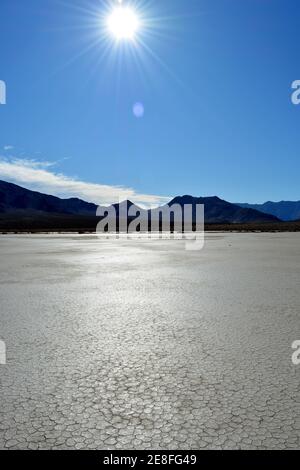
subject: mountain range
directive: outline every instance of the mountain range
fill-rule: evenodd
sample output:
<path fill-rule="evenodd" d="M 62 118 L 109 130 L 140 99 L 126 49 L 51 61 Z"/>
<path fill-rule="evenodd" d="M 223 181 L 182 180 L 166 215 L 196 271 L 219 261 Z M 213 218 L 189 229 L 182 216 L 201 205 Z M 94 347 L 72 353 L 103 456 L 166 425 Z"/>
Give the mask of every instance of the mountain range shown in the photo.
<path fill-rule="evenodd" d="M 45 213 L 71 214 L 76 215 L 96 215 L 97 205 L 83 201 L 77 198 L 63 199 L 53 196 L 26 189 L 17 185 L 0 180 L 0 213 L 6 213 L 10 214 L 18 212 L 22 214 L 25 210 L 27 214 L 40 212 Z"/>
<path fill-rule="evenodd" d="M 289 221 L 300 220 L 300 201 L 285 201 L 275 202 L 269 201 L 262 204 L 255 204 L 239 203 L 238 205 L 243 208 L 250 208 L 275 216 L 281 220 L 285 221 Z"/>
<path fill-rule="evenodd" d="M 21 218 L 28 217 L 36 219 L 52 215 L 57 215 L 88 217 L 95 217 L 98 206 L 95 204 L 87 202 L 77 198 L 63 199 L 53 196 L 44 194 L 26 189 L 17 185 L 0 180 L 0 212 L 2 220 L 6 218 Z M 257 222 L 261 223 L 268 222 L 277 222 L 280 220 L 275 216 L 262 212 L 250 207 L 245 207 L 225 201 L 217 197 L 195 197 L 187 195 L 176 197 L 169 202 L 168 206 L 175 204 L 182 206 L 186 204 L 191 204 L 193 208 L 198 204 L 205 204 L 205 223 L 224 223 L 228 224 L 247 223 Z M 122 204 L 128 208 L 133 206 L 141 214 L 154 216 L 158 213 L 159 209 L 147 211 L 136 206 L 130 201 L 124 201 Z M 117 214 L 119 213 L 120 205 L 121 204 L 114 204 Z"/>

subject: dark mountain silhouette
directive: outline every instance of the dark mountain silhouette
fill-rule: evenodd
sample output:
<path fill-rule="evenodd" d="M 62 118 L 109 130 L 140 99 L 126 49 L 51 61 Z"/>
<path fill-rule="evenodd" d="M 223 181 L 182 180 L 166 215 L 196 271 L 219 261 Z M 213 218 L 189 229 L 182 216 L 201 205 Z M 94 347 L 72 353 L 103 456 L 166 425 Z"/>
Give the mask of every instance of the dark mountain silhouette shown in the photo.
<path fill-rule="evenodd" d="M 269 214 L 266 214 L 251 208 L 242 208 L 238 205 L 227 202 L 215 196 L 213 197 L 195 197 L 188 195 L 183 196 L 177 196 L 166 205 L 170 207 L 175 204 L 178 204 L 181 208 L 185 205 L 191 205 L 194 209 L 198 203 L 205 205 L 205 223 L 238 223 L 261 222 L 279 222 L 278 218 Z M 125 209 L 131 209 L 139 212 L 141 216 L 150 218 L 157 215 L 159 212 L 160 208 L 149 210 L 148 211 L 140 208 L 130 201 L 123 201 L 121 204 L 113 204 L 116 210 L 117 215 L 119 215 L 120 207 L 121 205 Z M 195 211 L 193 213 L 195 216 Z"/>
<path fill-rule="evenodd" d="M 95 204 L 85 202 L 77 198 L 63 199 L 53 196 L 44 194 L 26 189 L 17 185 L 3 181 L 0 181 L 0 213 L 10 213 L 18 211 L 35 212 L 41 212 L 80 215 L 95 215 L 97 208 Z"/>
<path fill-rule="evenodd" d="M 278 218 L 272 215 L 266 214 L 251 208 L 242 208 L 235 204 L 230 203 L 215 196 L 213 197 L 201 197 L 197 198 L 189 195 L 186 195 L 181 197 L 179 196 L 170 201 L 169 205 L 176 204 L 182 206 L 185 204 L 191 204 L 194 206 L 197 204 L 205 204 L 205 223 L 239 223 L 262 222 L 278 222 Z"/>
<path fill-rule="evenodd" d="M 129 209 L 133 214 L 138 212 L 142 213 L 147 214 L 147 211 L 134 204 L 133 202 L 129 200 L 125 200 L 125 201 L 111 205 L 115 208 L 115 210 L 118 217 L 121 211 L 121 213 L 128 213 Z"/>
<path fill-rule="evenodd" d="M 72 223 L 77 223 L 82 227 L 83 221 L 78 222 L 81 217 L 89 217 L 89 224 L 92 220 L 96 221 L 97 205 L 83 201 L 77 198 L 63 199 L 53 196 L 44 194 L 26 189 L 14 184 L 0 181 L 0 208 L 1 220 L 9 226 L 9 220 L 14 220 L 15 225 L 17 220 L 22 220 L 22 223 L 26 225 L 26 219 L 28 224 L 33 223 L 37 226 L 39 220 L 45 220 L 51 216 L 61 224 L 63 216 L 66 217 L 63 225 L 66 229 L 68 226 L 68 220 L 71 221 L 70 216 L 76 216 L 76 221 L 73 217 Z M 186 204 L 190 204 L 195 208 L 196 204 L 205 204 L 205 223 L 224 223 L 228 224 L 249 223 L 268 223 L 279 222 L 278 218 L 271 215 L 260 212 L 251 208 L 243 208 L 235 204 L 230 203 L 217 197 L 196 197 L 185 195 L 187 196 L 178 196 L 168 203 L 168 207 L 177 204 L 182 207 Z M 116 211 L 117 216 L 119 216 L 120 208 L 130 209 L 134 211 L 132 214 L 139 212 L 143 216 L 149 218 L 157 216 L 160 208 L 149 211 L 142 209 L 135 205 L 130 201 L 123 201 L 122 203 L 112 204 Z M 105 211 L 106 208 L 101 208 Z"/>
<path fill-rule="evenodd" d="M 292 221 L 300 219 L 300 201 L 285 201 L 275 202 L 269 201 L 262 204 L 255 204 L 239 203 L 238 206 L 245 208 L 252 208 L 260 211 L 265 213 L 273 215 L 284 221 Z"/>

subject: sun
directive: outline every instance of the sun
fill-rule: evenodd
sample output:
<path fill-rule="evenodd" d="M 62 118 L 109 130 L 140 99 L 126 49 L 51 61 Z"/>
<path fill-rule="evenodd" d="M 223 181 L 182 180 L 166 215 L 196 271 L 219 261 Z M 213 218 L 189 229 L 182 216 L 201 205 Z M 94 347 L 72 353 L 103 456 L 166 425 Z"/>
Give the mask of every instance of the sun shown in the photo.
<path fill-rule="evenodd" d="M 133 8 L 123 6 L 119 6 L 114 8 L 112 12 L 108 15 L 107 21 L 107 25 L 108 29 L 113 36 L 118 40 L 127 39 L 131 40 L 134 39 L 135 35 L 139 28 L 139 20 L 137 15 Z"/>

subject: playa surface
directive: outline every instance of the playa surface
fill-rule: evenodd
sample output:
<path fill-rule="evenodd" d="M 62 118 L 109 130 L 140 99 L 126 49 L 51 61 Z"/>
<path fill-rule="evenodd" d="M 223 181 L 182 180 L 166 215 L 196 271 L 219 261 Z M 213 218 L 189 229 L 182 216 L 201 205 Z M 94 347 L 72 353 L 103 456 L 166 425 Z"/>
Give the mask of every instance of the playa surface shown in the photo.
<path fill-rule="evenodd" d="M 174 240 L 128 241 L 98 239 L 92 235 L 9 235 L 0 237 L 0 338 L 6 342 L 8 364 L 0 366 L 0 448 L 21 449 L 149 449 L 228 449 L 300 448 L 300 367 L 292 364 L 292 342 L 300 338 L 300 233 L 251 234 L 207 233 L 204 250 L 187 252 L 183 241 Z"/>

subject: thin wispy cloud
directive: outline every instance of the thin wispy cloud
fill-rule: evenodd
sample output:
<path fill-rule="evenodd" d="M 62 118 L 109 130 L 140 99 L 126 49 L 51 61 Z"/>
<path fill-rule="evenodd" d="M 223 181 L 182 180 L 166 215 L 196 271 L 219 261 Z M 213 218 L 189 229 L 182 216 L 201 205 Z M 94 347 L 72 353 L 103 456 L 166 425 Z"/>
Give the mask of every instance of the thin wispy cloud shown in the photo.
<path fill-rule="evenodd" d="M 171 198 L 154 195 L 144 194 L 138 192 L 132 188 L 84 182 L 79 179 L 67 176 L 62 173 L 55 172 L 53 167 L 56 163 L 29 159 L 14 158 L 10 159 L 0 156 L 0 179 L 20 185 L 30 189 L 64 198 L 76 197 L 101 205 L 107 205 L 128 199 L 137 204 L 146 208 L 154 207 L 168 202 Z"/>
<path fill-rule="evenodd" d="M 14 148 L 14 146 L 10 145 L 6 145 L 2 148 L 6 151 L 13 150 Z"/>
<path fill-rule="evenodd" d="M 34 160 L 36 159 L 21 158 L 17 157 L 10 161 L 6 159 L 6 162 L 19 166 L 23 166 L 28 168 L 37 169 L 41 168 L 43 169 L 51 167 L 56 166 L 58 162 L 40 161 Z"/>

